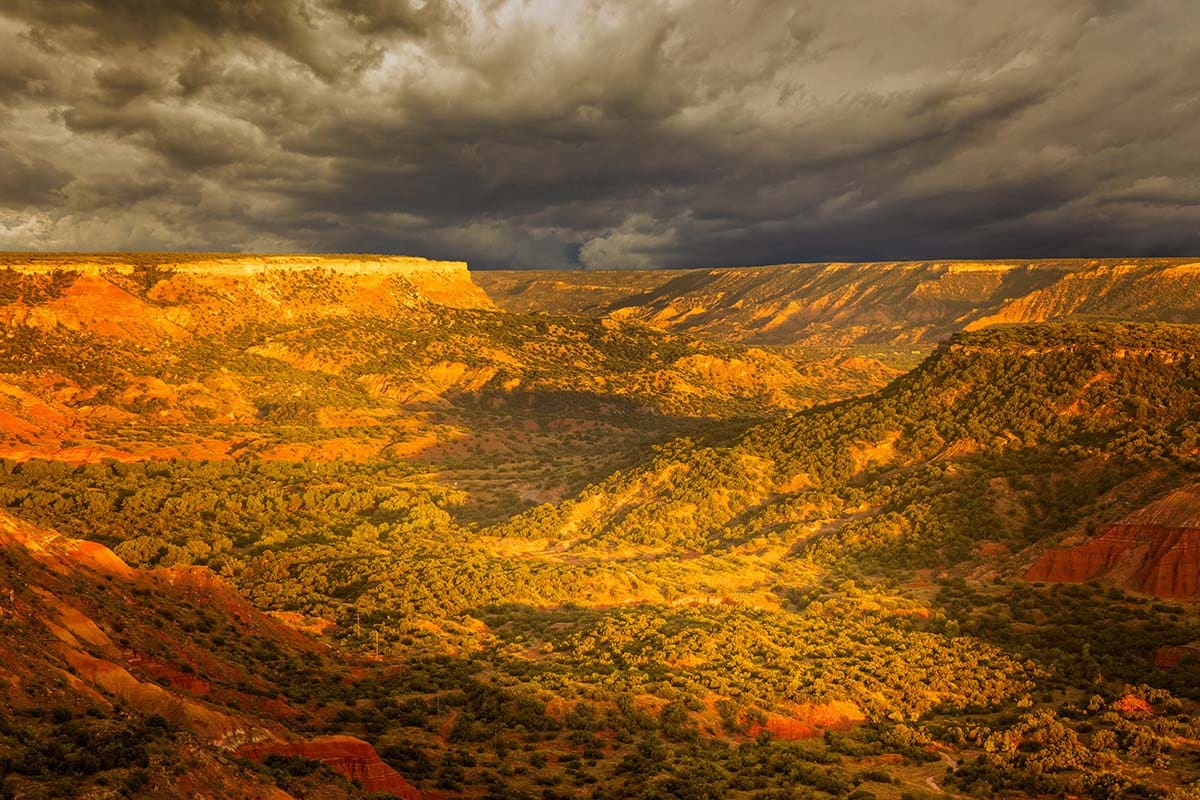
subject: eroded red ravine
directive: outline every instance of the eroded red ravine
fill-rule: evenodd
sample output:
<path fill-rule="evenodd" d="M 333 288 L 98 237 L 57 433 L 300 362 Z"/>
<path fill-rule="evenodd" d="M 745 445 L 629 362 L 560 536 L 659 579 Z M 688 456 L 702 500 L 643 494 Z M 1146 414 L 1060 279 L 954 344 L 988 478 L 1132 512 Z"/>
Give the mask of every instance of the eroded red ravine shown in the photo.
<path fill-rule="evenodd" d="M 1053 549 L 1046 553 L 1024 573 L 1027 580 L 1053 582 L 1079 582 L 1100 578 L 1111 579 L 1117 586 L 1139 593 L 1163 598 L 1200 600 L 1200 484 L 1175 491 L 1106 528 L 1096 537 L 1077 546 Z"/>
<path fill-rule="evenodd" d="M 324 736 L 305 741 L 283 742 L 260 742 L 244 745 L 237 750 L 238 755 L 261 761 L 272 755 L 299 757 L 319 761 L 340 774 L 357 781 L 370 791 L 389 793 L 407 800 L 420 800 L 423 794 L 410 784 L 395 770 L 382 761 L 372 745 L 363 740 L 348 736 Z"/>

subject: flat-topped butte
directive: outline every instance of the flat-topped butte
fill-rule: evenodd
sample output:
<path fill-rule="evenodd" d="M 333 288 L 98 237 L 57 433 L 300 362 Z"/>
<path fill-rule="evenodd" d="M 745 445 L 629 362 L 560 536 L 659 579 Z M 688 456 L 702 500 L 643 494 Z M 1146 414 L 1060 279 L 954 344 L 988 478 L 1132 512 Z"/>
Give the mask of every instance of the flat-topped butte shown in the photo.
<path fill-rule="evenodd" d="M 263 254 L 211 253 L 36 253 L 8 252 L 0 254 L 0 268 L 30 273 L 43 273 L 66 271 L 88 274 L 102 274 L 106 272 L 130 273 L 140 269 L 154 268 L 179 272 L 232 276 L 249 275 L 273 271 L 303 271 L 317 269 L 328 269 L 345 274 L 400 275 L 416 273 L 466 273 L 467 262 L 436 260 L 413 256 L 365 254 Z"/>

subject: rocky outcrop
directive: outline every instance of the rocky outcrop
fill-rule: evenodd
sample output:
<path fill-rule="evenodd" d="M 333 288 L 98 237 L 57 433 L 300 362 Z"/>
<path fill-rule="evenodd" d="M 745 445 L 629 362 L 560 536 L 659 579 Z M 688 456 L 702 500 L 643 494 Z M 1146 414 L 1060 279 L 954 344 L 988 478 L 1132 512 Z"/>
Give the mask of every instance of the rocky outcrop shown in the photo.
<path fill-rule="evenodd" d="M 297 757 L 319 761 L 340 774 L 357 781 L 370 791 L 387 793 L 408 800 L 419 800 L 423 795 L 395 770 L 382 761 L 374 748 L 367 742 L 350 736 L 326 736 L 304 741 L 280 742 L 258 742 L 242 746 L 237 751 L 238 755 L 261 761 L 272 755 Z"/>
<path fill-rule="evenodd" d="M 823 735 L 825 731 L 849 729 L 864 722 L 867 718 L 860 707 L 850 701 L 831 701 L 823 703 L 788 703 L 781 706 L 779 710 L 765 715 L 764 721 L 752 723 L 747 733 L 752 738 L 765 731 L 775 738 L 787 741 L 811 738 Z"/>
<path fill-rule="evenodd" d="M 1200 485 L 1194 485 L 1174 492 L 1109 526 L 1094 538 L 1077 546 L 1047 551 L 1025 574 L 1026 580 L 1054 582 L 1080 582 L 1098 578 L 1109 579 L 1122 588 L 1155 597 L 1200 600 Z"/>
<path fill-rule="evenodd" d="M 4 512 L 0 512 L 0 546 L 13 545 L 19 546 L 50 569 L 61 574 L 69 574 L 82 568 L 102 574 L 130 578 L 136 572 L 109 549 L 97 543 L 65 537 L 54 531 L 29 524 Z"/>
<path fill-rule="evenodd" d="M 32 599 L 23 605 L 22 615 L 47 631 L 52 638 L 40 655 L 54 663 L 60 658 L 83 685 L 123 701 L 131 708 L 147 715 L 157 714 L 196 733 L 203 741 L 214 743 L 236 743 L 269 734 L 264 725 L 176 693 L 132 673 L 140 660 L 138 655 L 117 645 L 86 609 L 90 601 L 70 596 L 80 580 L 111 588 L 113 578 L 121 578 L 124 586 L 172 585 L 169 569 L 150 573 L 131 568 L 112 551 L 96 543 L 73 539 L 0 512 L 0 548 L 15 547 L 44 567 L 49 574 L 39 579 L 37 573 L 25 572 L 25 586 Z M 257 633 L 311 649 L 316 645 L 258 611 L 238 597 L 236 618 Z M 211 587 L 220 590 L 224 585 L 213 575 Z M 232 590 L 224 588 L 225 595 L 234 596 Z M 179 600 L 180 592 L 173 592 L 173 599 Z"/>
<path fill-rule="evenodd" d="M 119 664 L 89 655 L 64 643 L 59 650 L 73 672 L 88 684 L 124 701 L 129 707 L 147 715 L 158 714 L 175 724 L 186 727 L 207 742 L 221 744 L 266 734 L 265 729 L 186 697 L 178 695 L 153 683 L 140 680 Z"/>

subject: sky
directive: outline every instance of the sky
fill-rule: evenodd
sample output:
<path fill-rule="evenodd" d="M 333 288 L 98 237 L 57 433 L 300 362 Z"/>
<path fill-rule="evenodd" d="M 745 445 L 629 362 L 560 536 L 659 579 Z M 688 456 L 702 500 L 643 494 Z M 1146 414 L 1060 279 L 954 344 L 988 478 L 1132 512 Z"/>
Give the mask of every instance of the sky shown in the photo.
<path fill-rule="evenodd" d="M 483 0 L 0 0 L 0 249 L 386 252 L 463 259 L 478 267 L 649 268 L 846 260 L 1200 255 L 1200 3 L 1195 0 L 857 0 L 789 2 L 770 0 Z"/>

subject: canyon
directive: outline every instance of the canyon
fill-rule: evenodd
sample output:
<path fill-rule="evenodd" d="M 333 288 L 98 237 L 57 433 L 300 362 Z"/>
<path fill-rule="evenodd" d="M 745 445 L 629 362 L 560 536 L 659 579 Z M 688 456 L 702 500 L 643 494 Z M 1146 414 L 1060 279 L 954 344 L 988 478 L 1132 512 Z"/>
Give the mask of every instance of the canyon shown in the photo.
<path fill-rule="evenodd" d="M 257 798 L 662 797 L 913 796 L 934 784 L 954 793 L 1165 798 L 1192 773 L 1199 706 L 1200 545 L 1200 272 L 1190 259 L 832 264 L 678 271 L 525 273 L 472 271 L 463 263 L 382 255 L 2 254 L 0 262 L 0 797 L 253 797 Z"/>

